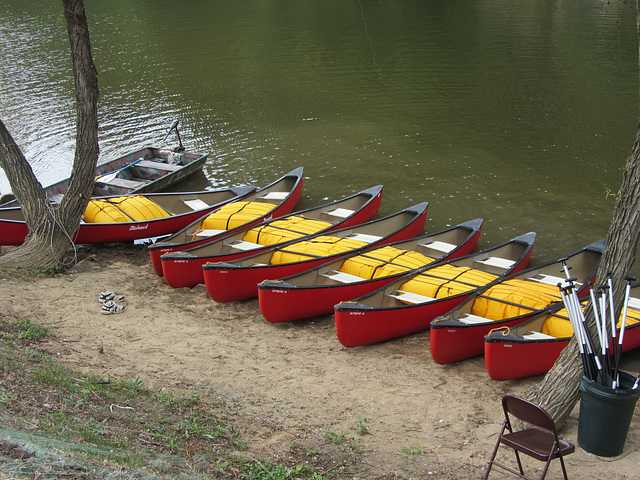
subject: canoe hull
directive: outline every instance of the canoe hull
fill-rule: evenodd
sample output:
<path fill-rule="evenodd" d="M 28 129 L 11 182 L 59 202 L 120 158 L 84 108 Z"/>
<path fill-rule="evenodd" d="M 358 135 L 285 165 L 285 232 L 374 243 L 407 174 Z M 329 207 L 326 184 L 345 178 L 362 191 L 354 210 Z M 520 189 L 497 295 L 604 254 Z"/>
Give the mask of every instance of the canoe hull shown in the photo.
<path fill-rule="evenodd" d="M 434 328 L 433 320 L 430 326 L 430 348 L 432 357 L 435 362 L 442 365 L 451 363 L 484 354 L 484 345 L 478 338 L 482 339 L 486 335 L 492 330 L 496 328 L 495 324 L 469 325 L 441 325 Z M 512 327 L 517 325 L 530 318 L 538 312 L 531 313 L 533 314 L 515 318 L 509 321 L 500 321 L 500 327 Z"/>
<path fill-rule="evenodd" d="M 125 168 L 111 183 L 95 183 L 93 197 L 127 195 L 158 192 L 185 179 L 203 168 L 208 156 L 196 153 L 185 152 L 177 153 L 169 150 L 152 147 L 147 147 L 97 166 L 95 172 L 96 177 Z M 123 224 L 113 227 L 114 224 L 81 224 L 74 238 L 75 243 L 97 243 L 129 241 L 172 233 L 188 224 L 197 217 L 191 215 L 186 223 L 179 220 L 168 222 L 132 222 L 128 225 Z M 28 227 L 24 221 L 0 219 L 0 244 L 17 246 L 23 244 L 28 232 Z M 59 203 L 68 188 L 69 178 L 44 188 L 47 197 L 54 203 Z M 0 205 L 0 215 L 5 208 L 9 209 L 20 208 L 16 200 Z M 91 225 L 90 229 L 83 228 Z"/>
<path fill-rule="evenodd" d="M 291 277 L 284 277 L 280 280 L 262 282 L 258 286 L 258 296 L 261 313 L 269 323 L 281 323 L 319 316 L 332 314 L 336 304 L 345 301 L 363 296 L 392 282 L 401 276 L 406 275 L 406 271 L 399 274 L 360 282 L 323 284 L 308 286 L 293 285 Z M 454 230 L 465 231 L 469 233 L 466 239 L 452 251 L 435 260 L 444 261 L 471 253 L 477 244 L 483 222 L 479 220 L 460 225 L 447 231 L 417 238 L 413 243 L 419 244 L 433 238 L 445 237 Z M 322 269 L 328 270 L 339 269 L 344 259 L 334 263 L 329 262 L 322 265 Z M 405 241 L 392 245 L 404 249 Z M 317 278 L 321 278 L 320 269 L 317 269 Z"/>
<path fill-rule="evenodd" d="M 275 182 L 255 192 L 254 196 L 248 196 L 242 200 L 252 201 L 264 192 L 280 188 L 279 186 L 287 182 L 293 182 L 289 196 L 278 204 L 274 204 L 274 208 L 265 215 L 248 223 L 212 236 L 205 237 L 199 240 L 193 240 L 181 243 L 168 243 L 174 238 L 180 238 L 182 231 L 178 231 L 169 238 L 149 246 L 149 252 L 152 266 L 157 276 L 164 276 L 163 263 L 161 258 L 164 254 L 183 251 L 211 243 L 240 230 L 254 226 L 271 219 L 288 214 L 294 209 L 300 199 L 303 187 L 303 169 L 299 168 L 290 172 Z M 187 225 L 181 230 L 195 231 L 202 219 L 198 219 Z M 195 276 L 199 278 L 198 271 L 205 262 L 198 265 L 194 264 Z M 188 275 L 187 271 L 181 275 Z"/>
<path fill-rule="evenodd" d="M 228 262 L 208 264 L 203 267 L 204 280 L 207 291 L 211 298 L 220 303 L 244 300 L 257 297 L 258 293 L 258 283 L 271 278 L 281 278 L 293 275 L 319 266 L 327 262 L 345 255 L 339 254 L 333 256 L 292 263 L 271 265 L 245 266 L 226 263 Z M 427 209 L 424 203 L 424 208 L 412 211 L 413 218 L 399 229 L 384 236 L 381 240 L 377 241 L 374 245 L 381 245 L 414 237 L 422 231 L 426 222 Z M 362 226 L 356 226 L 347 230 L 357 232 Z M 383 223 L 386 219 L 381 219 L 368 224 Z M 312 238 L 319 235 L 313 235 L 304 239 Z M 294 242 L 289 247 L 295 246 Z"/>
<path fill-rule="evenodd" d="M 365 308 L 354 310 L 345 308 L 352 302 L 344 302 L 335 306 L 335 325 L 337 337 L 341 344 L 348 347 L 363 346 L 417 333 L 428 330 L 430 322 L 436 317 L 449 311 L 472 294 L 469 293 L 418 306 L 408 306 L 404 308 L 382 309 L 373 309 L 369 310 Z"/>
<path fill-rule="evenodd" d="M 392 339 L 426 330 L 432 320 L 448 312 L 485 286 L 479 287 L 453 296 L 411 304 L 400 301 L 390 294 L 416 274 L 410 274 L 359 299 L 338 304 L 334 307 L 336 331 L 339 341 L 346 346 L 361 346 Z M 451 261 L 452 264 L 470 267 L 475 266 L 475 261 L 499 251 L 513 262 L 506 270 L 501 268 L 501 273 L 495 272 L 499 277 L 490 284 L 497 283 L 500 278 L 517 273 L 525 268 L 529 261 L 535 239 L 535 233 L 531 232 L 496 247 Z M 438 266 L 429 266 L 419 271 L 426 272 Z M 444 265 L 450 262 L 437 264 Z"/>
<path fill-rule="evenodd" d="M 540 314 L 544 309 L 532 310 L 525 314 L 499 320 L 490 320 L 479 323 L 463 323 L 457 319 L 457 315 L 463 311 L 471 312 L 474 298 L 467 305 L 463 305 L 443 318 L 437 318 L 432 321 L 430 327 L 430 349 L 432 357 L 436 363 L 443 364 L 451 363 L 484 354 L 484 337 L 493 330 L 499 328 L 514 327 Z M 597 268 L 604 249 L 604 241 L 600 241 L 581 249 L 562 259 L 529 268 L 517 275 L 511 275 L 503 280 L 518 278 L 524 279 L 531 275 L 544 273 L 548 274 L 562 271 L 562 261 L 566 262 L 575 274 L 579 276 L 582 286 L 578 292 L 580 298 L 588 295 L 590 282 L 594 280 Z M 482 289 L 480 294 L 486 289 Z"/>
<path fill-rule="evenodd" d="M 483 341 L 484 345 L 485 365 L 489 376 L 495 380 L 502 381 L 528 377 L 547 373 L 553 366 L 563 349 L 569 344 L 571 337 L 564 337 L 556 338 L 545 334 L 544 325 L 555 316 L 569 322 L 566 312 L 559 313 L 562 303 L 556 308 L 550 308 L 532 318 L 514 327 L 497 329 L 484 337 Z M 640 346 L 640 324 L 636 312 L 631 317 L 632 322 L 626 324 L 622 348 L 622 352 L 630 351 Z M 636 285 L 632 289 L 632 297 L 636 306 L 640 290 L 640 286 Z M 597 349 L 600 345 L 599 341 L 595 339 Z M 616 336 L 620 337 L 620 328 Z M 610 351 L 613 351 L 613 345 L 610 345 Z"/>
<path fill-rule="evenodd" d="M 259 306 L 263 316 L 269 323 L 281 323 L 319 316 L 332 314 L 335 305 L 348 298 L 357 298 L 364 295 L 393 281 L 397 276 L 391 276 L 365 283 L 337 286 L 335 288 L 307 289 L 288 288 L 285 281 L 280 287 L 276 281 L 271 282 L 267 290 L 258 284 L 258 292 Z"/>
<path fill-rule="evenodd" d="M 485 338 L 484 346 L 485 364 L 488 374 L 493 380 L 502 381 L 544 374 L 551 369 L 561 352 L 569 343 L 569 339 L 559 339 L 555 340 L 511 342 L 507 341 L 490 341 Z"/>
<path fill-rule="evenodd" d="M 171 216 L 144 221 L 104 223 L 81 223 L 76 232 L 73 239 L 76 244 L 91 244 L 121 242 L 126 242 L 165 235 L 172 233 L 197 219 L 207 215 L 223 205 L 251 192 L 254 187 L 235 187 L 216 191 L 190 192 L 158 194 L 150 194 L 146 196 L 161 206 L 171 198 L 206 198 L 209 206 L 200 209 L 182 213 L 178 213 Z M 28 233 L 28 228 L 25 221 L 12 221 L 0 217 L 0 231 L 2 233 L 0 243 L 6 245 L 22 245 Z M 0 209 L 0 216 L 7 215 L 11 212 L 21 215 L 20 207 L 14 207 L 9 209 Z"/>
<path fill-rule="evenodd" d="M 274 248 L 274 245 L 260 247 L 246 251 L 237 251 L 211 256 L 197 255 L 197 249 L 208 246 L 204 246 L 179 252 L 172 252 L 161 257 L 163 275 L 168 284 L 174 288 L 191 288 L 198 284 L 204 283 L 205 279 L 202 268 L 208 263 L 231 262 L 262 253 Z M 357 197 L 362 197 L 364 203 L 360 205 L 358 210 L 348 217 L 337 222 L 321 232 L 327 233 L 342 228 L 353 226 L 365 221 L 374 216 L 377 212 L 381 203 L 382 187 L 374 187 L 342 200 L 334 202 L 328 205 L 338 205 L 343 201 L 350 202 Z M 250 229 L 250 227 L 244 227 L 238 231 L 233 231 L 232 236 Z M 222 241 L 231 238 L 231 234 L 226 234 L 215 241 Z M 300 212 L 294 212 L 294 214 L 305 214 L 307 210 Z"/>

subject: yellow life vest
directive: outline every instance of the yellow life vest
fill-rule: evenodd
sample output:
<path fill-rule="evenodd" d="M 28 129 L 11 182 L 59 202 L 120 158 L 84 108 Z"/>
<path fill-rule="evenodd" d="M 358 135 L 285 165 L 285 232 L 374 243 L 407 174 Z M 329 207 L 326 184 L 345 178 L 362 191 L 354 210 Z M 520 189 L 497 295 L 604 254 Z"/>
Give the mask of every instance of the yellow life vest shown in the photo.
<path fill-rule="evenodd" d="M 140 195 L 135 196 L 116 197 L 105 199 L 96 199 L 90 200 L 84 214 L 84 221 L 88 223 L 116 223 L 149 220 L 171 216 L 172 215 L 147 197 Z"/>
<path fill-rule="evenodd" d="M 311 219 L 307 219 L 301 216 L 293 215 L 280 220 L 273 221 L 266 225 L 262 225 L 251 229 L 244 235 L 243 240 L 249 242 L 264 245 L 272 245 L 302 237 L 307 235 L 316 233 L 333 225 L 332 223 Z"/>
<path fill-rule="evenodd" d="M 547 318 L 542 326 L 541 333 L 558 338 L 562 338 L 571 337 L 574 332 L 570 321 L 568 318 L 567 310 L 563 308 Z"/>
<path fill-rule="evenodd" d="M 311 240 L 298 242 L 294 244 L 275 251 L 272 256 L 270 262 L 272 265 L 298 262 L 320 257 L 325 257 L 336 254 L 343 253 L 360 248 L 367 245 L 367 243 L 357 240 L 332 236 L 320 236 Z"/>
<path fill-rule="evenodd" d="M 274 208 L 273 204 L 258 202 L 234 202 L 224 206 L 207 216 L 203 221 L 199 230 L 227 230 L 241 226 L 246 224 L 269 213 Z"/>
<path fill-rule="evenodd" d="M 363 254 L 347 259 L 341 266 L 340 271 L 366 279 L 380 278 L 413 269 L 432 263 L 435 259 L 421 254 L 417 252 L 409 251 L 389 246 L 385 246 Z"/>
<path fill-rule="evenodd" d="M 475 300 L 472 310 L 473 314 L 492 320 L 500 320 L 529 313 L 535 310 L 546 308 L 553 302 L 561 300 L 559 287 L 529 280 L 514 279 L 502 282 L 490 288 Z"/>
<path fill-rule="evenodd" d="M 568 319 L 568 315 L 566 309 L 561 309 L 555 314 L 566 318 L 559 318 L 555 316 L 551 316 L 545 321 L 541 330 L 542 333 L 558 338 L 562 338 L 571 337 L 573 334 L 573 329 L 571 323 Z M 628 309 L 627 314 L 627 318 L 625 324 L 626 327 L 640 322 L 640 311 L 633 309 Z M 616 328 L 620 330 L 622 323 L 621 318 L 619 318 Z"/>
<path fill-rule="evenodd" d="M 481 286 L 485 285 L 498 278 L 498 275 L 493 274 L 470 268 L 452 265 L 441 265 L 416 276 L 401 286 L 401 290 L 436 299 L 443 298 L 467 292 Z"/>

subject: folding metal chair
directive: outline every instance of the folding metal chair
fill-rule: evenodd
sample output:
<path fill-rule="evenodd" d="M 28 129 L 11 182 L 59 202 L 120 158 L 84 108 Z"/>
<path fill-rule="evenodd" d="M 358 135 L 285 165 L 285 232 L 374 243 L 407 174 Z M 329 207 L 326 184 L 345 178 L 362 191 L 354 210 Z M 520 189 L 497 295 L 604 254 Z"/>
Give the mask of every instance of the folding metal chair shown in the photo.
<path fill-rule="evenodd" d="M 539 406 L 527 400 L 511 395 L 505 395 L 502 400 L 505 419 L 488 466 L 484 479 L 487 479 L 493 465 L 498 466 L 521 478 L 529 480 L 524 474 L 519 452 L 541 461 L 546 461 L 542 474 L 541 480 L 545 477 L 552 459 L 559 458 L 565 480 L 567 480 L 567 475 L 563 457 L 575 451 L 575 446 L 571 443 L 558 438 L 555 423 L 546 411 Z M 500 443 L 514 449 L 519 472 L 499 463 L 495 459 Z M 510 415 L 528 424 L 526 428 L 514 432 L 510 419 Z"/>

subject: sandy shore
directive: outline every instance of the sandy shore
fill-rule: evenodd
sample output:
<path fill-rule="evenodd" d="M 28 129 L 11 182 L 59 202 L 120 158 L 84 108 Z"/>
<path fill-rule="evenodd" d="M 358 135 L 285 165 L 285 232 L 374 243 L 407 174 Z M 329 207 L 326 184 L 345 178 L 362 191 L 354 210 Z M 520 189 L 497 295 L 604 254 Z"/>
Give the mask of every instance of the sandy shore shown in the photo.
<path fill-rule="evenodd" d="M 521 393 L 540 378 L 498 383 L 488 378 L 482 357 L 444 367 L 434 363 L 429 352 L 429 334 L 424 333 L 368 347 L 344 348 L 336 339 L 332 316 L 294 323 L 271 325 L 262 318 L 256 300 L 219 305 L 209 298 L 203 286 L 174 290 L 152 271 L 146 248 L 129 246 L 81 248 L 78 264 L 65 274 L 54 277 L 26 276 L 18 272 L 0 271 L 0 314 L 30 318 L 54 330 L 64 341 L 60 343 L 59 359 L 73 368 L 126 380 L 140 377 L 151 390 L 166 389 L 177 394 L 194 388 L 204 397 L 226 402 L 236 412 L 251 453 L 266 458 L 281 457 L 293 441 L 321 442 L 327 429 L 355 438 L 361 452 L 358 457 L 360 478 L 373 478 L 394 473 L 399 478 L 481 478 L 501 423 L 500 397 L 506 393 Z M 636 412 L 623 455 L 615 458 L 599 458 L 581 449 L 566 459 L 571 479 L 638 478 L 640 426 Z M 125 312 L 109 316 L 100 314 L 99 293 L 109 289 L 126 296 Z M 565 438 L 577 444 L 577 407 L 561 433 Z M 624 357 L 624 368 L 635 374 L 640 370 L 640 353 L 634 351 Z M 561 478 L 559 467 L 553 466 L 548 478 Z M 370 434 L 357 434 L 364 425 Z"/>

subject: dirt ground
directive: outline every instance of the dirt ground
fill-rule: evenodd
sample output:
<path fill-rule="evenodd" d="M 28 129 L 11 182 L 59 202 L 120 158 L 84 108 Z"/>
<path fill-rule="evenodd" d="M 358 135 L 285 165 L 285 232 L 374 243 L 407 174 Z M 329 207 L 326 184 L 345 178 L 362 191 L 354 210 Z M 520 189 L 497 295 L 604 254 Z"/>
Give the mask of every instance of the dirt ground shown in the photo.
<path fill-rule="evenodd" d="M 223 401 L 237 412 L 244 440 L 249 442 L 250 454 L 260 458 L 277 458 L 285 454 L 292 443 L 306 438 L 321 441 L 327 430 L 354 438 L 362 452 L 357 456 L 359 478 L 372 478 L 390 475 L 399 478 L 482 478 L 501 423 L 500 397 L 506 393 L 521 393 L 540 378 L 506 382 L 493 382 L 485 371 L 483 357 L 443 367 L 434 363 L 429 352 L 428 332 L 367 347 L 345 348 L 337 341 L 332 316 L 294 323 L 273 325 L 263 320 L 256 300 L 220 305 L 209 298 L 203 285 L 190 289 L 173 289 L 153 272 L 145 246 L 119 246 L 82 247 L 78 253 L 78 263 L 66 273 L 55 277 L 14 275 L 0 271 L 0 312 L 37 321 L 53 330 L 61 340 L 59 359 L 72 368 L 125 380 L 140 378 L 150 390 L 180 393 L 194 388 L 203 396 Z M 570 477 L 583 479 L 620 478 L 640 478 L 640 422 L 636 411 L 622 456 L 611 458 L 598 457 L 579 449 L 566 459 Z M 101 315 L 98 293 L 109 289 L 126 296 L 126 311 L 115 315 Z M 562 430 L 562 436 L 577 444 L 578 407 Z M 632 352 L 624 358 L 624 369 L 635 374 L 640 370 L 640 353 Z M 553 466 L 547 478 L 562 478 L 558 465 Z M 368 434 L 358 435 L 361 426 L 366 426 Z M 541 464 L 528 462 L 532 469 Z M 498 472 L 491 478 L 502 478 Z"/>

